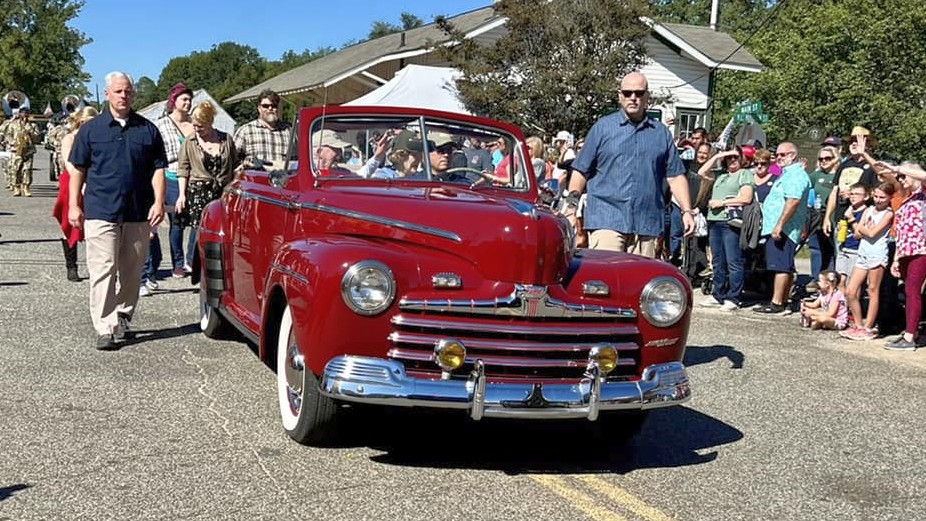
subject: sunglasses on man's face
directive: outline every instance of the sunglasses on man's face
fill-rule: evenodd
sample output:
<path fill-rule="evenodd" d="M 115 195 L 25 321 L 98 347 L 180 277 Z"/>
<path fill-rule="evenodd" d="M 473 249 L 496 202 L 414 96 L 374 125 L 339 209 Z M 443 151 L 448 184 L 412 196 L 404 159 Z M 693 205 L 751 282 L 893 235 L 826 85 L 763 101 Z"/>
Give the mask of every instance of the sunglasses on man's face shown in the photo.
<path fill-rule="evenodd" d="M 260 106 L 261 107 L 265 109 L 277 108 L 278 106 L 277 104 L 265 103 L 261 103 Z"/>
<path fill-rule="evenodd" d="M 647 94 L 647 90 L 620 90 L 622 96 L 626 98 L 630 98 L 635 95 L 637 98 L 642 98 Z"/>

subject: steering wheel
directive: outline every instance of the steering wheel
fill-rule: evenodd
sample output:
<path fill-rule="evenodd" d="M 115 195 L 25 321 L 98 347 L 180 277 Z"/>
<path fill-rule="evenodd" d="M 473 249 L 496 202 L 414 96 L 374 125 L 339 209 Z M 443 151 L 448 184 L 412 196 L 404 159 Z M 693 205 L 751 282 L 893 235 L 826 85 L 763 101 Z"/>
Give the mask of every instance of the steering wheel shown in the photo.
<path fill-rule="evenodd" d="M 469 167 L 453 167 L 444 171 L 449 174 L 458 173 L 463 173 L 465 179 L 471 186 L 475 186 L 484 182 L 491 182 L 491 180 L 483 171 Z"/>

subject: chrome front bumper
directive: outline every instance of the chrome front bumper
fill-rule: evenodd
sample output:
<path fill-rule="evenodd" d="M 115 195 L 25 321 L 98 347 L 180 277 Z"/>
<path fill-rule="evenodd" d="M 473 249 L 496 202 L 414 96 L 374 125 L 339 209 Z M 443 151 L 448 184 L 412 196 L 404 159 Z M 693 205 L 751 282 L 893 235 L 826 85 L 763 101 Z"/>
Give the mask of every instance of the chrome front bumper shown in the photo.
<path fill-rule="evenodd" d="M 403 364 L 392 360 L 357 356 L 339 356 L 327 363 L 319 388 L 323 394 L 337 400 L 389 406 L 420 407 L 467 410 L 475 421 L 484 417 L 546 419 L 585 418 L 596 421 L 599 411 L 624 410 L 643 410 L 680 404 L 690 399 L 689 380 L 684 366 L 678 362 L 652 365 L 644 369 L 641 381 L 606 382 L 597 375 L 597 367 L 590 368 L 590 376 L 575 384 L 487 383 L 483 365 L 478 361 L 468 380 L 450 380 L 415 378 L 408 375 Z"/>

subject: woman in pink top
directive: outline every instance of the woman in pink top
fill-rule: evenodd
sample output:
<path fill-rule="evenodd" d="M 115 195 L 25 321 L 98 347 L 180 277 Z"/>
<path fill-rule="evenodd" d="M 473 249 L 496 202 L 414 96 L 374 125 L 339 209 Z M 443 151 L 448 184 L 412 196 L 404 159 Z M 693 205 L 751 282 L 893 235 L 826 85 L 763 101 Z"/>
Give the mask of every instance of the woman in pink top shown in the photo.
<path fill-rule="evenodd" d="M 885 345 L 885 349 L 911 351 L 923 344 L 918 337 L 918 327 L 921 315 L 923 298 L 922 290 L 926 275 L 926 194 L 923 190 L 922 181 L 911 176 L 919 175 L 920 169 L 905 164 L 898 167 L 889 167 L 908 195 L 897 209 L 895 216 L 896 249 L 893 262 L 890 267 L 892 275 L 904 281 L 906 320 L 905 331 L 901 336 Z"/>

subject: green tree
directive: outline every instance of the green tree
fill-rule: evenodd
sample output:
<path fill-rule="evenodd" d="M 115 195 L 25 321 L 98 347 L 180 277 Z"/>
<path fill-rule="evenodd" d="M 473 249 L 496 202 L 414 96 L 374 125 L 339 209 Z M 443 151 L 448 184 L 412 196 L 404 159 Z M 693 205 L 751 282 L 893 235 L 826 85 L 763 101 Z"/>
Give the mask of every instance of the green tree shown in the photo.
<path fill-rule="evenodd" d="M 437 18 L 438 26 L 460 45 L 442 48 L 443 55 L 465 75 L 456 84 L 462 100 L 471 112 L 519 124 L 530 132 L 549 133 L 563 128 L 576 133 L 585 133 L 600 116 L 617 108 L 619 79 L 628 72 L 640 67 L 645 59 L 644 38 L 650 30 L 639 18 L 650 14 L 645 0 L 564 0 L 553 2 L 539 2 L 528 0 L 501 0 L 494 6 L 497 13 L 508 18 L 506 34 L 489 47 L 467 39 L 444 18 Z"/>
<path fill-rule="evenodd" d="M 192 89 L 206 89 L 216 100 L 222 100 L 261 82 L 265 77 L 268 64 L 258 51 L 252 47 L 230 42 L 215 44 L 209 51 L 194 51 L 190 55 L 171 59 L 162 71 L 157 84 L 158 99 L 165 99 L 171 87 L 178 82 L 182 82 Z M 237 104 L 223 107 L 239 124 L 255 117 L 255 108 L 249 104 Z"/>
<path fill-rule="evenodd" d="M 268 62 L 264 75 L 264 80 L 269 79 L 282 73 L 336 51 L 336 49 L 330 46 L 316 49 L 315 52 L 305 48 L 300 54 L 290 50 L 286 51 L 278 61 Z"/>
<path fill-rule="evenodd" d="M 857 0 L 853 2 L 834 0 L 788 0 L 780 5 L 767 29 L 758 33 L 750 44 L 750 49 L 769 69 L 756 75 L 726 72 L 718 74 L 717 107 L 727 115 L 737 101 L 746 99 L 761 100 L 772 119 L 768 128 L 773 138 L 781 140 L 798 136 L 811 127 L 821 127 L 826 133 L 847 136 L 854 125 L 865 125 L 878 137 L 881 152 L 906 158 L 920 158 L 926 149 L 926 85 L 917 79 L 926 66 L 926 11 L 919 0 Z"/>
<path fill-rule="evenodd" d="M 385 21 L 379 20 L 372 23 L 370 31 L 367 38 L 369 40 L 375 39 L 393 33 L 410 30 L 424 25 L 423 20 L 415 15 L 408 12 L 402 12 L 400 16 L 401 25 L 396 25 Z"/>
<path fill-rule="evenodd" d="M 720 0 L 719 11 L 718 30 L 730 33 L 741 41 L 759 27 L 771 7 L 777 4 L 777 0 Z M 712 4 L 712 0 L 652 0 L 653 18 L 661 22 L 686 24 L 702 26 L 709 26 Z"/>
<path fill-rule="evenodd" d="M 77 16 L 84 5 L 82 1 L 64 0 L 1 0 L 0 5 L 0 89 L 4 92 L 14 89 L 22 91 L 28 95 L 35 110 L 42 110 L 48 101 L 56 107 L 62 97 L 72 93 L 84 97 L 89 94 L 83 84 L 91 78 L 83 70 L 84 60 L 80 54 L 80 49 L 92 41 L 83 34 L 67 24 Z"/>
<path fill-rule="evenodd" d="M 136 97 L 134 106 L 139 109 L 143 108 L 151 104 L 156 102 L 160 99 L 158 95 L 156 83 L 150 78 L 146 76 L 142 76 L 136 80 L 135 85 Z"/>

